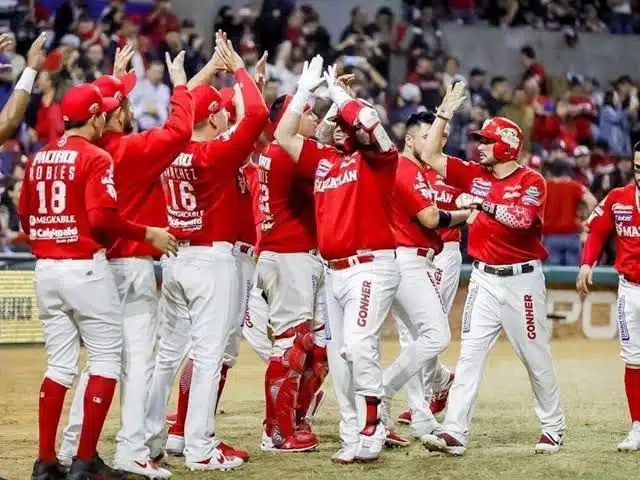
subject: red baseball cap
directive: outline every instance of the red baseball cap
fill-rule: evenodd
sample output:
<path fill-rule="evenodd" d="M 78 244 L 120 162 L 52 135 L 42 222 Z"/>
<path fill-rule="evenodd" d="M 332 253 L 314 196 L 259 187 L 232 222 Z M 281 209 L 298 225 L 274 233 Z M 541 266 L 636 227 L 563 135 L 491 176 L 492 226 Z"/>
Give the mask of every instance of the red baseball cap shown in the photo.
<path fill-rule="evenodd" d="M 137 80 L 135 75 L 132 71 L 120 78 L 110 75 L 103 75 L 93 82 L 100 90 L 103 96 L 115 98 L 121 104 L 123 99 L 126 98 L 135 86 Z"/>
<path fill-rule="evenodd" d="M 230 87 L 225 87 L 220 90 L 220 92 L 222 107 L 229 112 L 231 122 L 235 123 L 236 112 L 235 107 L 233 100 L 235 93 L 234 88 Z"/>
<path fill-rule="evenodd" d="M 210 114 L 214 114 L 220 111 L 223 107 L 223 100 L 219 91 L 212 86 L 208 85 L 200 85 L 192 90 L 192 95 L 195 109 L 194 114 L 194 124 L 198 124 L 207 118 Z"/>
<path fill-rule="evenodd" d="M 91 117 L 103 113 L 109 113 L 119 107 L 119 101 L 114 98 L 104 97 L 97 86 L 92 84 L 83 83 L 72 86 L 62 99 L 61 106 L 64 122 L 80 123 L 88 121 Z"/>

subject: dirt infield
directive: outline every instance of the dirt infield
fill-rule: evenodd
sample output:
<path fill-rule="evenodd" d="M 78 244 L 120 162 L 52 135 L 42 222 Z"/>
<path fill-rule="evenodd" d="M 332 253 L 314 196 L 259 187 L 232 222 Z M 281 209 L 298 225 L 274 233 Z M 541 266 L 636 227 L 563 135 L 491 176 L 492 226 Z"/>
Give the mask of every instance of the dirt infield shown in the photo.
<path fill-rule="evenodd" d="M 258 448 L 263 409 L 262 364 L 243 342 L 240 361 L 230 373 L 222 403 L 223 414 L 219 416 L 219 436 L 230 444 L 249 449 L 251 461 L 238 471 L 224 473 L 191 473 L 186 470 L 181 459 L 170 459 L 174 479 L 220 478 L 243 479 L 361 479 L 365 480 L 470 479 L 626 479 L 637 478 L 640 454 L 621 454 L 616 451 L 616 444 L 626 435 L 628 417 L 623 388 L 623 370 L 616 341 L 590 341 L 574 338 L 554 341 L 553 350 L 561 386 L 562 402 L 568 421 L 566 448 L 556 456 L 535 456 L 533 446 L 539 434 L 526 373 L 506 342 L 500 341 L 489 358 L 472 428 L 472 437 L 467 455 L 462 458 L 448 458 L 426 454 L 419 442 L 406 449 L 385 451 L 383 459 L 376 465 L 336 467 L 327 458 L 339 448 L 335 399 L 331 391 L 320 414 L 316 429 L 322 442 L 318 453 L 282 455 L 261 453 Z M 28 480 L 37 447 L 37 394 L 45 360 L 43 347 L 8 347 L 0 350 L 0 476 L 10 480 Z M 110 463 L 114 449 L 113 441 L 118 425 L 118 408 L 116 399 L 100 449 L 103 456 Z M 389 341 L 384 344 L 384 359 L 387 364 L 397 351 L 396 342 Z M 455 344 L 443 355 L 448 365 L 454 365 L 459 346 Z M 394 414 L 400 413 L 404 400 L 399 396 L 394 405 Z M 402 426 L 400 432 L 408 433 Z M 68 394 L 67 408 L 71 398 Z"/>

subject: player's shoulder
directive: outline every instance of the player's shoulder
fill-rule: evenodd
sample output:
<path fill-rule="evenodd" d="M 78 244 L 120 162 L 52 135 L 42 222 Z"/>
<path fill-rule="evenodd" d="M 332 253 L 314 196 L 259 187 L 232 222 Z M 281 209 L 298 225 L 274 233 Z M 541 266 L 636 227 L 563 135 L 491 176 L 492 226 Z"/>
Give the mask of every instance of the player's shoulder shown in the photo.
<path fill-rule="evenodd" d="M 633 201 L 635 200 L 634 194 L 635 196 L 636 187 L 634 183 L 630 183 L 630 184 L 612 189 L 605 197 L 605 201 L 608 200 L 611 202 L 618 201 L 622 201 L 626 200 Z"/>
<path fill-rule="evenodd" d="M 539 171 L 532 168 L 528 166 L 520 166 L 520 178 L 524 181 L 531 183 L 539 183 L 546 186 L 547 181 L 544 177 Z"/>

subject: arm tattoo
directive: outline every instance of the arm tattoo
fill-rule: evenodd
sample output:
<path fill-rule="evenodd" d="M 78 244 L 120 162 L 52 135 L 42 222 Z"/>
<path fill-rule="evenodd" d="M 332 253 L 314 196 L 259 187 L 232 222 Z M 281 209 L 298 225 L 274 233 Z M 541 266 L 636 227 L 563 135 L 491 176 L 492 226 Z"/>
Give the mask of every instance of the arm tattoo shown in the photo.
<path fill-rule="evenodd" d="M 316 129 L 315 137 L 319 142 L 324 144 L 328 144 L 332 143 L 333 139 L 333 133 L 336 127 L 336 123 L 323 119 Z"/>
<path fill-rule="evenodd" d="M 481 210 L 494 218 L 499 222 L 508 227 L 516 229 L 527 229 L 531 227 L 535 220 L 535 213 L 531 210 L 521 206 L 511 205 L 501 205 L 486 201 L 484 201 L 481 206 Z"/>

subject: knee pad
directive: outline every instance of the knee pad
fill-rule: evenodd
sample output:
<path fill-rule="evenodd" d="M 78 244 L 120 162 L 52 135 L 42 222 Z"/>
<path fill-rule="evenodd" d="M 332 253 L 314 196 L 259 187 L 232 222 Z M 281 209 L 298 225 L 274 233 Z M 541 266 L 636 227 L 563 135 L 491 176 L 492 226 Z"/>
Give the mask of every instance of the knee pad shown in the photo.
<path fill-rule="evenodd" d="M 304 371 L 307 353 L 312 351 L 314 345 L 313 340 L 313 334 L 308 321 L 289 329 L 274 338 L 274 349 L 276 352 L 276 356 L 281 356 L 283 365 L 299 373 Z"/>

